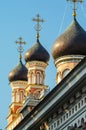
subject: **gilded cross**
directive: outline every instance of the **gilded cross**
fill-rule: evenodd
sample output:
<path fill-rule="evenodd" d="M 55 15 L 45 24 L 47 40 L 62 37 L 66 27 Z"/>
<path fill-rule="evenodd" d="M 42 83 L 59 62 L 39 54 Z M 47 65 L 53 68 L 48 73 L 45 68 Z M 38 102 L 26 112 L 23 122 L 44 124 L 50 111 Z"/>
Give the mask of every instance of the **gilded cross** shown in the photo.
<path fill-rule="evenodd" d="M 21 62 L 22 56 L 23 49 L 22 44 L 26 44 L 25 40 L 23 43 L 22 38 L 23 37 L 19 37 L 19 40 L 15 42 L 17 43 L 15 44 L 19 44 L 18 51 L 20 53 L 19 58 Z"/>
<path fill-rule="evenodd" d="M 79 3 L 77 2 L 82 3 L 84 1 L 82 0 L 66 0 L 72 2 L 74 4 L 73 11 L 74 11 L 72 15 L 73 15 L 74 19 L 76 16 L 76 3 Z"/>
<path fill-rule="evenodd" d="M 39 37 L 39 32 L 41 29 L 41 27 L 39 23 L 41 22 L 45 22 L 44 21 L 43 19 L 40 19 L 40 15 L 38 14 L 37 13 L 36 18 L 33 18 L 32 21 L 37 22 L 36 27 L 35 25 L 35 29 L 37 32 L 37 40 Z"/>

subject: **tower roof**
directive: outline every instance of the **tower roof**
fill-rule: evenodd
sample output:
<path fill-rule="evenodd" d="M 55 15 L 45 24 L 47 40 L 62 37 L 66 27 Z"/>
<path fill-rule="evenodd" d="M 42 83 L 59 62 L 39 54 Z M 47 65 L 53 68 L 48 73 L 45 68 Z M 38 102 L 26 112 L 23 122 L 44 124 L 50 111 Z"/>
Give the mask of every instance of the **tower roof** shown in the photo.
<path fill-rule="evenodd" d="M 25 56 L 25 60 L 26 62 L 31 61 L 37 61 L 48 62 L 50 57 L 48 52 L 47 51 L 41 44 L 39 40 L 39 35 L 40 37 L 39 33 L 41 29 L 41 27 L 39 23 L 41 22 L 45 22 L 44 21 L 43 19 L 40 19 L 40 15 L 38 14 L 37 13 L 36 18 L 31 19 L 35 22 L 36 22 L 35 28 L 36 32 L 36 41 L 35 45 L 34 45 L 29 49 L 26 51 Z"/>
<path fill-rule="evenodd" d="M 39 40 L 38 38 L 35 44 L 35 46 L 34 44 L 31 48 L 26 51 L 25 56 L 25 60 L 26 62 L 31 61 L 39 61 L 48 62 L 50 57 L 48 52 L 47 51 L 41 44 Z"/>
<path fill-rule="evenodd" d="M 10 82 L 20 80 L 27 81 L 27 75 L 28 71 L 26 67 L 23 65 L 21 61 L 20 61 L 18 65 L 11 71 L 10 72 L 8 76 L 8 78 Z"/>
<path fill-rule="evenodd" d="M 77 21 L 75 17 L 74 19 L 67 29 L 66 29 L 64 33 L 63 33 L 57 38 L 52 47 L 52 54 L 54 59 L 55 59 L 61 56 L 68 55 L 86 55 L 86 32 L 80 25 Z"/>

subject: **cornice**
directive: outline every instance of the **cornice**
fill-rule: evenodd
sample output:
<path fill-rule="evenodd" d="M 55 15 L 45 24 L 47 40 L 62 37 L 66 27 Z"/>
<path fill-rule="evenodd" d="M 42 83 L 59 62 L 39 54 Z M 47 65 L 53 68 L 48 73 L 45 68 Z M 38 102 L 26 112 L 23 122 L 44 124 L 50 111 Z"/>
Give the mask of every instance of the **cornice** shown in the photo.
<path fill-rule="evenodd" d="M 24 120 L 21 121 L 18 126 L 13 129 L 15 130 L 19 130 L 17 129 L 22 128 L 22 130 L 26 129 L 30 129 L 33 130 L 35 125 L 35 128 L 38 128 L 43 121 L 47 119 L 50 115 L 51 114 L 57 109 L 59 108 L 61 104 L 63 104 L 66 99 L 73 96 L 74 93 L 76 93 L 76 91 L 81 89 L 82 84 L 86 84 L 86 58 L 85 58 L 63 79 L 43 100 L 29 113 L 27 115 L 24 119 Z M 35 118 L 30 118 L 33 116 Z M 76 74 L 77 72 L 77 76 Z M 35 113 L 36 111 L 36 115 Z"/>

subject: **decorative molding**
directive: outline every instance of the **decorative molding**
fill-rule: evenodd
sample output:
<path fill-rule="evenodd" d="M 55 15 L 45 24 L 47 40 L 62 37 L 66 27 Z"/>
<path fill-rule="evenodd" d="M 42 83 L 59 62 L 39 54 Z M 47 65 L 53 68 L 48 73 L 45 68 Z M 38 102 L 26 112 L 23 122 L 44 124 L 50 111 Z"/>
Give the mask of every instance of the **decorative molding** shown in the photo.
<path fill-rule="evenodd" d="M 26 67 L 30 70 L 31 69 L 40 69 L 38 70 L 42 69 L 40 70 L 45 70 L 45 69 L 48 64 L 43 62 L 37 61 L 31 61 L 26 63 Z"/>
<path fill-rule="evenodd" d="M 11 85 L 12 89 L 16 89 L 15 88 L 17 89 L 18 88 L 24 88 L 28 86 L 28 82 L 26 81 L 14 81 L 10 83 L 10 87 Z"/>
<path fill-rule="evenodd" d="M 69 62 L 79 62 L 86 56 L 82 55 L 66 55 L 68 56 L 63 56 L 59 58 L 58 57 L 55 61 L 55 66 L 57 66 L 57 67 L 62 64 Z"/>
<path fill-rule="evenodd" d="M 57 117 L 55 117 L 54 121 L 51 116 L 50 119 L 49 117 L 48 123 L 50 130 L 52 130 L 57 129 L 55 130 L 59 129 L 57 130 L 63 130 L 63 129 L 67 130 L 67 127 L 75 124 L 76 123 L 78 127 L 81 125 L 81 121 L 82 117 L 86 122 L 86 94 L 85 97 L 81 98 L 76 104 L 76 100 L 75 99 L 75 104 L 74 102 L 71 108 L 69 103 L 69 108 L 66 109 L 68 110 L 62 113 L 58 113 Z M 56 128 L 54 128 L 54 124 L 56 123 Z M 78 105 L 80 102 L 80 108 Z M 82 103 L 83 100 L 83 105 Z M 76 108 L 77 105 L 77 110 Z M 64 111 L 63 109 L 62 111 Z M 71 115 L 70 113 L 71 111 Z M 75 111 L 72 111 L 73 110 Z M 84 114 L 81 114 L 82 113 Z"/>

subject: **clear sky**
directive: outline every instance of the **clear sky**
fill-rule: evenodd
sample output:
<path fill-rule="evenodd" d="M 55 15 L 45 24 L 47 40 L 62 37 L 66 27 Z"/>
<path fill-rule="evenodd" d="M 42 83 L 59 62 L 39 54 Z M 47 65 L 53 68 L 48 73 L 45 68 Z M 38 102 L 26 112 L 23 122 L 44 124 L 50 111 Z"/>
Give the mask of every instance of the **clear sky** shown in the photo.
<path fill-rule="evenodd" d="M 64 30 L 71 22 L 73 18 L 72 19 L 71 13 L 72 15 L 72 5 L 70 2 L 66 2 L 66 0 L 0 0 L 0 62 L 0 75 L 1 73 L 0 80 L 1 87 L 0 94 L 0 129 L 4 130 L 7 124 L 6 118 L 8 114 L 8 108 L 11 102 L 11 90 L 8 79 L 8 75 L 10 71 L 14 68 L 19 61 L 18 56 L 17 47 L 18 47 L 15 43 L 16 40 L 21 36 L 22 36 L 23 40 L 27 42 L 27 44 L 23 46 L 24 48 L 24 52 L 29 48 L 35 43 L 35 37 L 36 31 L 35 33 L 34 27 L 35 23 L 33 21 L 32 23 L 32 18 L 36 16 L 39 13 L 41 17 L 46 21 L 40 25 L 43 27 L 40 33 L 40 41 L 43 46 L 47 49 L 50 54 L 51 55 L 51 48 L 53 43 L 55 40 Z M 54 62 L 51 56 L 50 61 L 48 66 L 46 70 L 46 79 L 45 84 L 49 86 L 52 89 L 55 85 L 55 80 L 56 70 L 54 64 Z M 83 4 L 81 6 L 78 2 L 77 7 L 77 19 L 83 28 L 86 30 L 86 0 L 84 0 Z M 23 59 L 23 63 L 25 63 L 24 61 Z"/>

